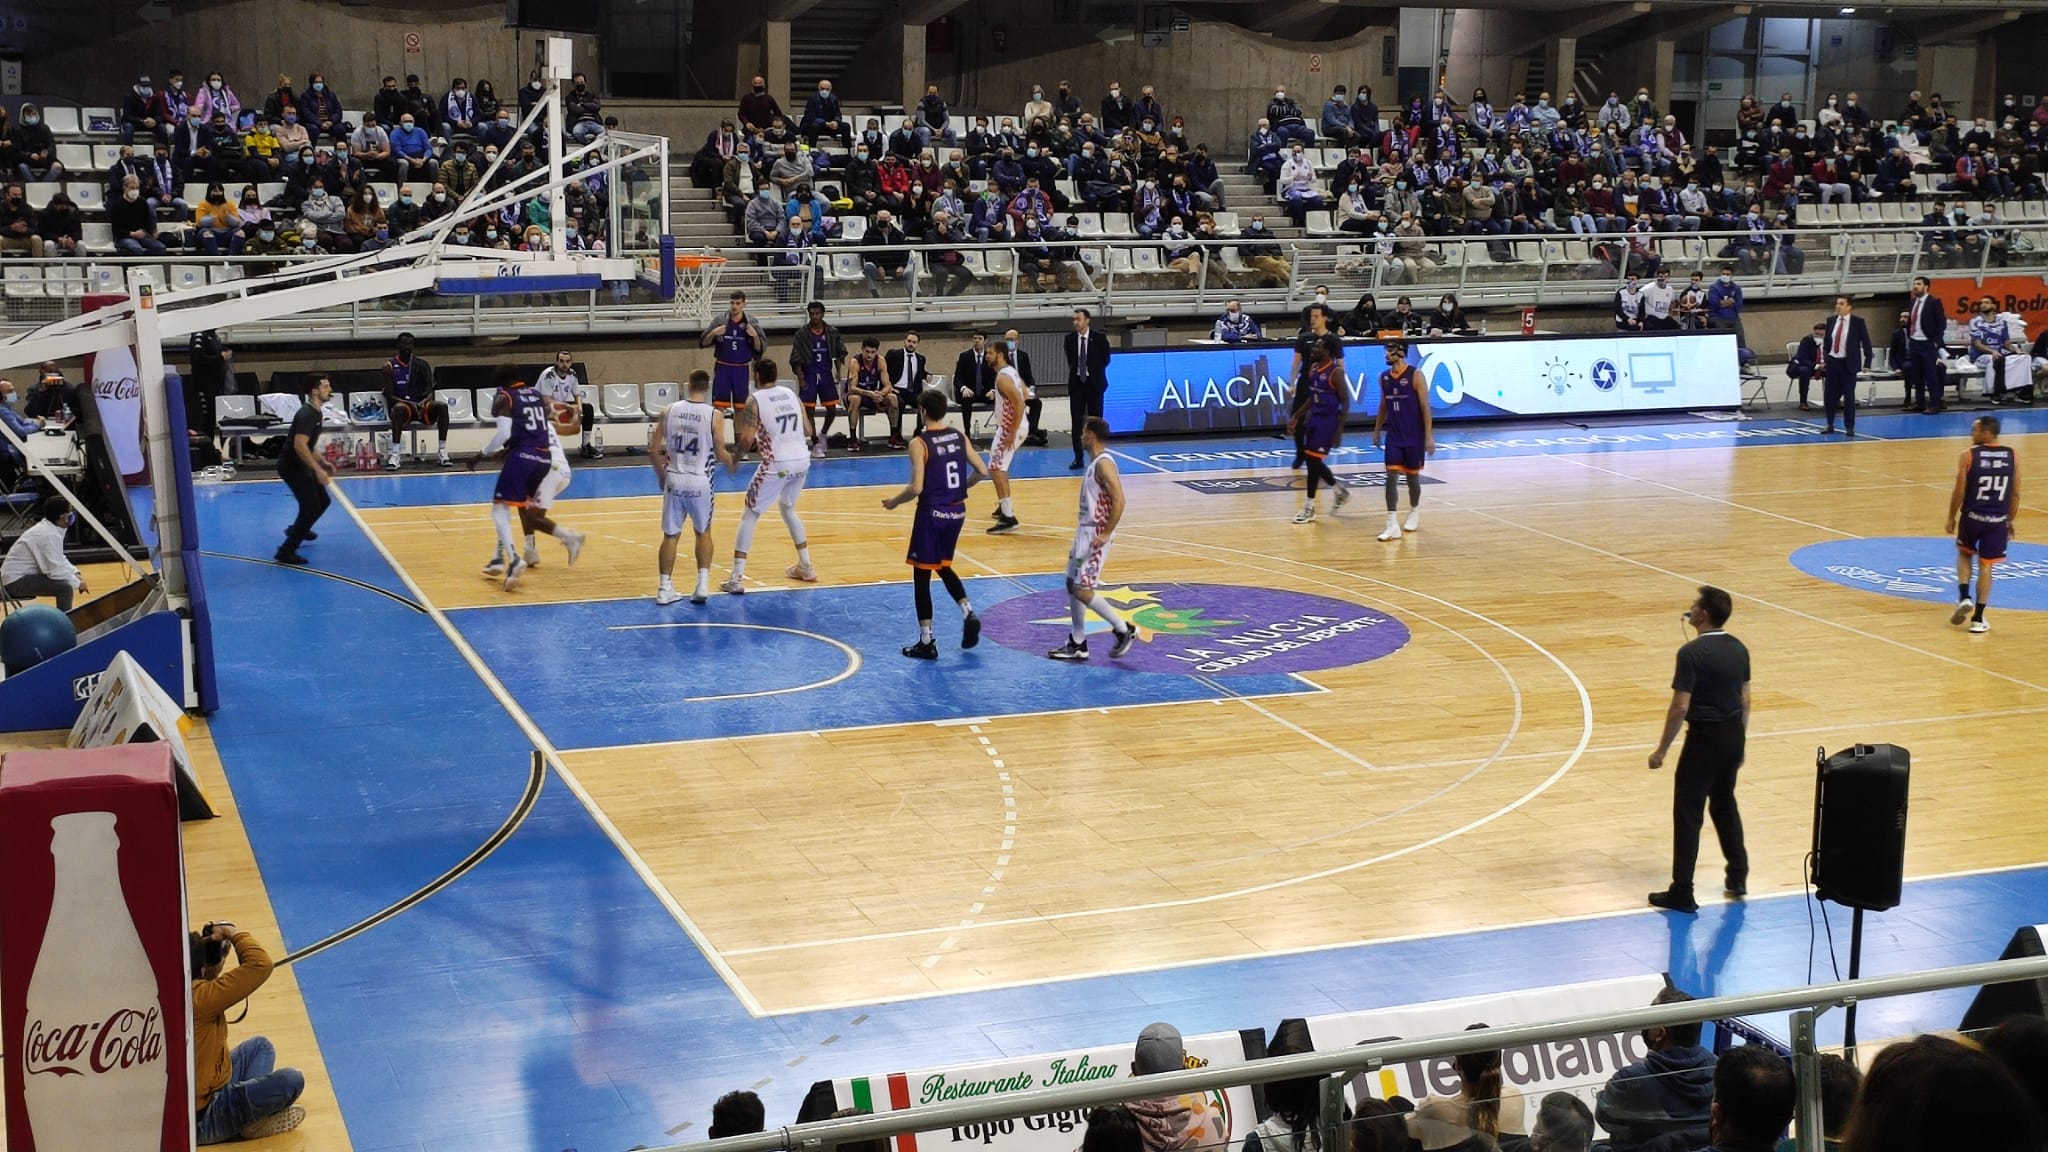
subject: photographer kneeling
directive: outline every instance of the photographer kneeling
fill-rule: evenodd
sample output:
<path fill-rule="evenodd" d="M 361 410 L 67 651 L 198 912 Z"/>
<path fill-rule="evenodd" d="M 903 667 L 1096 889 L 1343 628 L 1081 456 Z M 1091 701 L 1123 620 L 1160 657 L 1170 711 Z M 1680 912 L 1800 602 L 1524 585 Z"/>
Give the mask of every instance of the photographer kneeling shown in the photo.
<path fill-rule="evenodd" d="M 304 1076 L 296 1069 L 276 1069 L 276 1052 L 268 1038 L 251 1037 L 229 1050 L 226 1013 L 255 993 L 269 978 L 274 967 L 267 953 L 248 932 L 222 921 L 190 935 L 194 1032 L 194 1064 L 195 1098 L 199 1143 L 204 1145 L 266 1137 L 296 1129 L 306 1114 L 295 1102 L 304 1090 Z M 224 959 L 231 948 L 236 958 L 236 967 L 223 975 Z"/>

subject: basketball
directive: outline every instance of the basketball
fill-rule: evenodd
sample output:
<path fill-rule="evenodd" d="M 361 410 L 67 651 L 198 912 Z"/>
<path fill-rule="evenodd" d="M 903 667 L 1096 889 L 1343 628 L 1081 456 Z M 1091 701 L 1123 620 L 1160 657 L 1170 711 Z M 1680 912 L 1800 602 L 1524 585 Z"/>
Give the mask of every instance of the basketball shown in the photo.
<path fill-rule="evenodd" d="M 75 648 L 77 639 L 74 627 L 67 614 L 47 605 L 30 605 L 11 614 L 0 625 L 0 664 L 10 676 L 22 673 L 50 658 Z"/>

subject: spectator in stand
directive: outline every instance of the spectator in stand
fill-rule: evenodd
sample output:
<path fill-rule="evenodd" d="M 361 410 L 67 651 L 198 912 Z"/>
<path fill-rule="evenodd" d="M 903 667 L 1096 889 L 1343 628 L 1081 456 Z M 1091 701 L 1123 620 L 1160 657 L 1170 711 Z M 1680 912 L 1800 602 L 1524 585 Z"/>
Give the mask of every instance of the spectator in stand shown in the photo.
<path fill-rule="evenodd" d="M 421 219 L 421 208 L 416 199 L 413 187 L 409 184 L 399 186 L 397 203 L 389 207 L 388 213 L 391 236 L 399 239 L 419 226 Z M 573 219 L 568 225 L 573 229 Z"/>
<path fill-rule="evenodd" d="M 253 114 L 250 130 L 243 135 L 242 141 L 246 154 L 245 167 L 251 180 L 282 180 L 284 168 L 284 153 L 282 145 L 272 128 L 269 119 L 264 113 Z"/>
<path fill-rule="evenodd" d="M 1863 1077 L 1858 1067 L 1837 1053 L 1822 1053 L 1818 1059 L 1824 1152 L 1839 1152 L 1843 1136 L 1861 1088 Z M 1777 1144 L 1776 1152 L 1797 1152 L 1797 1141 L 1788 1137 Z M 1986 1047 L 1990 1048 L 1990 1038 L 1986 1038 Z"/>
<path fill-rule="evenodd" d="M 421 127 L 430 131 L 436 130 L 439 125 L 437 102 L 423 88 L 418 74 L 408 74 L 405 79 L 405 86 L 401 91 L 400 116 L 409 112 Z M 394 121 L 386 121 L 387 125 Z"/>
<path fill-rule="evenodd" d="M 200 109 L 206 119 L 211 120 L 214 112 L 223 112 L 230 124 L 238 122 L 242 108 L 240 100 L 218 70 L 208 74 L 205 84 L 194 94 L 192 105 Z"/>
<path fill-rule="evenodd" d="M 1183 159 L 1182 170 L 1200 208 L 1208 213 L 1225 210 L 1224 189 L 1220 174 L 1211 158 L 1206 143 L 1200 143 Z"/>
<path fill-rule="evenodd" d="M 43 123 L 40 109 L 36 104 L 24 102 L 21 106 L 18 120 L 10 136 L 19 177 L 27 181 L 53 182 L 62 180 L 65 169 L 57 158 L 55 141 L 50 129 Z"/>
<path fill-rule="evenodd" d="M 244 222 L 235 203 L 230 201 L 222 184 L 217 181 L 209 184 L 201 203 L 195 206 L 192 223 L 200 251 L 206 255 L 218 255 L 225 243 L 228 255 L 238 255 L 244 240 L 242 229 Z"/>
<path fill-rule="evenodd" d="M 439 111 L 439 118 L 442 129 L 449 137 L 462 136 L 473 136 L 479 123 L 475 97 L 471 92 L 465 79 L 456 76 L 451 82 L 449 90 L 443 97 Z"/>
<path fill-rule="evenodd" d="M 1355 137 L 1362 144 L 1376 142 L 1380 137 L 1380 110 L 1373 100 L 1371 87 L 1364 85 L 1358 85 L 1349 109 Z"/>
<path fill-rule="evenodd" d="M 1620 1069 L 1597 1094 L 1595 1113 L 1599 1125 L 1609 1133 L 1611 1152 L 1633 1152 L 1663 1134 L 1708 1128 L 1713 1097 L 1715 1056 L 1699 1045 L 1701 1025 L 1693 1023 L 1646 1029 L 1641 1035 L 1649 1054 L 1645 1060 Z M 1665 988 L 1652 1002 L 1658 1005 L 1688 1002 L 1694 998 L 1675 988 Z"/>
<path fill-rule="evenodd" d="M 349 137 L 348 154 L 353 163 L 360 166 L 373 180 L 396 181 L 398 164 L 394 157 L 390 135 L 380 124 L 381 116 L 371 113 L 364 116 L 362 125 Z"/>
<path fill-rule="evenodd" d="M 1102 131 L 1113 136 L 1120 133 L 1134 122 L 1134 103 L 1123 94 L 1120 83 L 1113 80 L 1100 105 L 1100 120 Z"/>
<path fill-rule="evenodd" d="M 1893 1043 L 1878 1054 L 1867 1074 L 1841 1145 L 1845 1152 L 1921 1152 L 1928 1149 L 1968 1149 L 1972 1152 L 2032 1152 L 2040 1147 L 2039 1125 L 2024 1089 L 1997 1058 L 1972 1045 L 1944 1037 L 1922 1035 L 1912 1040 Z"/>
<path fill-rule="evenodd" d="M 1264 278 L 1268 286 L 1285 285 L 1291 274 L 1290 264 L 1282 257 L 1281 245 L 1266 226 L 1263 213 L 1254 212 L 1238 238 L 1238 249 L 1241 260 L 1256 274 Z"/>
<path fill-rule="evenodd" d="M 936 294 L 941 298 L 965 293 L 974 283 L 975 275 L 965 262 L 963 248 L 971 242 L 959 217 L 942 210 L 933 212 L 930 234 L 927 239 L 930 243 L 945 246 L 929 256 L 930 267 L 934 277 Z"/>
<path fill-rule="evenodd" d="M 433 145 L 425 129 L 419 126 L 413 113 L 409 111 L 401 115 L 398 128 L 390 134 L 390 148 L 397 174 L 395 180 L 413 180 L 430 183 L 435 179 L 439 166 L 433 154 Z"/>
<path fill-rule="evenodd" d="M 749 91 L 740 97 L 737 108 L 738 118 L 741 124 L 752 130 L 765 132 L 776 119 L 784 118 L 784 114 L 774 96 L 768 92 L 764 76 L 756 75 L 751 78 Z M 827 87 L 821 83 L 821 89 Z"/>
<path fill-rule="evenodd" d="M 157 132 L 161 138 L 168 140 L 173 132 L 188 119 L 191 99 L 185 88 L 184 76 L 181 70 L 173 69 L 168 73 L 165 87 L 156 90 L 152 107 L 152 116 L 157 122 Z"/>
<path fill-rule="evenodd" d="M 1505 1087 L 1502 1072 L 1502 1054 L 1495 1048 L 1460 1054 L 1454 1059 L 1461 1087 L 1455 1096 L 1429 1096 L 1419 1103 L 1408 1121 L 1409 1129 L 1424 1149 L 1491 1149 L 1505 1139 L 1523 1138 L 1525 1105 L 1520 1094 Z M 1484 1028 L 1484 1024 L 1473 1024 L 1467 1030 Z"/>
<path fill-rule="evenodd" d="M 913 288 L 916 266 L 907 248 L 908 240 L 887 209 L 877 212 L 862 243 L 875 249 L 862 257 L 862 273 L 870 297 L 880 297 L 879 281 L 884 277 L 903 282 L 907 293 Z"/>
<path fill-rule="evenodd" d="M 1036 121 L 1042 120 L 1049 124 L 1056 123 L 1058 118 L 1055 113 L 1051 102 L 1046 99 L 1041 85 L 1033 83 L 1031 94 L 1023 109 L 1022 121 L 1028 125 Z"/>
<path fill-rule="evenodd" d="M 1282 139 L 1309 144 L 1314 142 L 1315 132 L 1307 124 L 1299 104 L 1290 98 L 1282 86 L 1276 87 L 1273 99 L 1268 105 L 1264 119 Z"/>
<path fill-rule="evenodd" d="M 1229 1133 L 1225 1119 L 1206 1093 L 1135 1100 L 1126 1105 L 1137 1119 L 1145 1152 L 1171 1152 L 1214 1147 L 1227 1140 Z M 1186 1054 L 1180 1033 L 1168 1023 L 1153 1023 L 1139 1034 L 1131 1064 L 1133 1074 L 1139 1076 L 1186 1070 Z"/>
<path fill-rule="evenodd" d="M 1298 141 L 1291 148 L 1278 173 L 1277 184 L 1279 195 L 1296 227 L 1304 226 L 1307 212 L 1323 209 L 1325 202 L 1317 188 L 1314 164 Z"/>
<path fill-rule="evenodd" d="M 1061 80 L 1058 84 L 1053 101 L 1055 116 L 1076 120 L 1084 115 L 1083 107 L 1079 99 L 1072 93 L 1070 81 Z"/>
<path fill-rule="evenodd" d="M 573 75 L 570 86 L 563 95 L 564 117 L 571 126 L 571 133 L 579 144 L 587 144 L 603 132 L 605 123 L 602 112 L 602 101 L 597 91 L 589 86 L 586 74 L 579 72 Z"/>
<path fill-rule="evenodd" d="M 814 148 L 820 135 L 838 138 L 847 149 L 853 147 L 851 125 L 842 112 L 840 104 L 829 80 L 820 80 L 816 90 L 807 100 L 798 124 L 798 132 Z M 742 119 L 746 116 L 743 98 Z"/>
<path fill-rule="evenodd" d="M 43 238 L 37 232 L 38 218 L 36 210 L 28 205 L 23 184 L 11 181 L 5 188 L 5 200 L 0 202 L 0 255 L 16 255 L 37 258 L 44 256 Z"/>
<path fill-rule="evenodd" d="M 82 255 L 82 211 L 64 189 L 57 189 L 38 216 L 36 231 L 43 239 L 46 255 L 55 258 L 74 258 Z"/>
<path fill-rule="evenodd" d="M 784 218 L 783 210 L 777 202 L 774 187 L 765 184 L 756 189 L 755 195 L 749 199 L 743 213 L 743 227 L 748 243 L 757 247 L 765 247 L 774 244 Z"/>
<path fill-rule="evenodd" d="M 342 251 L 375 251 L 387 245 L 390 237 L 388 216 L 374 188 L 362 185 L 350 199 L 344 214 L 343 226 L 344 240 Z"/>
<path fill-rule="evenodd" d="M 715 1102 L 707 1135 L 712 1139 L 753 1134 L 763 1131 L 765 1126 L 765 1108 L 759 1097 L 751 1091 L 728 1092 Z"/>
<path fill-rule="evenodd" d="M 300 110 L 295 107 L 287 107 L 277 116 L 271 118 L 272 134 L 275 138 L 279 153 L 287 167 L 297 162 L 297 158 L 302 151 L 310 149 L 312 142 L 311 136 L 302 120 Z"/>
<path fill-rule="evenodd" d="M 950 120 L 950 111 L 936 84 L 930 84 L 918 104 L 916 113 L 919 129 L 923 139 L 923 146 L 928 147 L 935 137 L 949 147 L 957 141 Z"/>
<path fill-rule="evenodd" d="M 771 167 L 768 174 L 769 184 L 786 204 L 798 186 L 808 186 L 815 175 L 810 158 L 800 153 L 798 146 L 793 140 L 783 145 L 781 156 Z"/>
<path fill-rule="evenodd" d="M 1714 1071 L 1714 1094 L 1709 1125 L 1710 1140 L 1706 1152 L 1774 1152 L 1793 1115 L 1796 1095 L 1795 1080 L 1788 1061 L 1766 1046 L 1747 1044 L 1729 1049 L 1719 1060 Z"/>
<path fill-rule="evenodd" d="M 1319 127 L 1322 135 L 1341 144 L 1349 145 L 1358 139 L 1358 133 L 1352 122 L 1350 109 L 1347 103 L 1347 87 L 1339 83 L 1334 88 L 1330 97 L 1322 107 L 1319 119 Z"/>
<path fill-rule="evenodd" d="M 422 225 L 431 223 L 453 213 L 457 204 L 444 184 L 437 182 L 432 185 L 426 200 L 420 205 L 417 224 Z"/>
<path fill-rule="evenodd" d="M 2048 1134 L 2048 1021 L 2039 1016 L 2016 1015 L 2010 1018 L 1981 1038 L 1982 1046 L 2010 1072 L 2028 1098 L 2035 1116 L 2037 1130 Z M 1823 1090 L 1827 1088 L 1827 1066 L 1823 1065 Z"/>
<path fill-rule="evenodd" d="M 1063 288 L 1065 275 L 1070 271 L 1082 291 L 1092 294 L 1097 290 L 1086 255 L 1080 248 L 1079 218 L 1069 215 L 1063 223 L 1052 222 L 1042 232 L 1051 246 L 1051 265 L 1056 285 Z"/>
<path fill-rule="evenodd" d="M 352 128 L 343 119 L 343 108 L 339 97 L 327 85 L 324 74 L 316 71 L 309 74 L 305 90 L 300 99 L 301 120 L 311 139 L 316 144 L 324 137 L 336 146 L 345 145 Z"/>
<path fill-rule="evenodd" d="M 1579 1098 L 1567 1092 L 1548 1093 L 1542 1100 L 1526 1146 L 1527 1152 L 1590 1152 L 1594 1123 L 1592 1112 Z"/>
<path fill-rule="evenodd" d="M 124 93 L 118 116 L 120 137 L 123 144 L 132 144 L 138 131 L 146 136 L 158 136 L 163 125 L 156 115 L 156 93 L 149 74 L 139 76 L 128 92 Z"/>
<path fill-rule="evenodd" d="M 1441 298 L 1436 312 L 1428 319 L 1428 334 L 1433 337 L 1447 335 L 1472 335 L 1473 331 L 1453 293 L 1445 293 Z"/>

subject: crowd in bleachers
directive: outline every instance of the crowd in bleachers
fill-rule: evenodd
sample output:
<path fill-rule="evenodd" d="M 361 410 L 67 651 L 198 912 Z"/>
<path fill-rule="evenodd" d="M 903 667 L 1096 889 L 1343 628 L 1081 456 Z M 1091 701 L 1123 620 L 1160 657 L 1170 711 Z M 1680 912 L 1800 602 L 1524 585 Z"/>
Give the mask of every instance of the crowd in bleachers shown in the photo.
<path fill-rule="evenodd" d="M 354 112 L 315 70 L 300 88 L 286 75 L 258 100 L 244 101 L 218 71 L 190 89 L 181 70 L 171 69 L 161 86 L 144 73 L 114 107 L 42 110 L 25 103 L 14 125 L 0 108 L 0 170 L 15 176 L 0 200 L 0 256 L 63 257 L 104 254 L 161 255 L 171 251 L 260 256 L 377 251 L 420 226 L 450 215 L 480 182 L 493 189 L 547 166 L 547 135 L 539 120 L 523 134 L 518 126 L 545 90 L 536 72 L 512 99 L 499 99 L 490 80 L 454 78 L 440 95 L 427 92 L 417 75 L 386 76 L 367 108 Z M 534 195 L 453 227 L 451 243 L 509 250 L 546 250 L 550 247 L 547 199 Z M 610 174 L 594 173 L 567 186 L 566 248 L 573 251 L 604 250 Z M 586 144 L 617 125 L 581 73 L 564 92 L 564 130 L 571 147 Z M 597 162 L 587 157 L 568 162 L 570 172 Z"/>
<path fill-rule="evenodd" d="M 1518 240 L 1553 236 L 1584 249 L 1584 262 L 1654 275 L 1664 237 L 1723 234 L 1696 255 L 1729 261 L 1743 271 L 1801 272 L 1806 252 L 1785 238 L 1794 230 L 1846 223 L 1915 227 L 1923 267 L 1969 266 L 2033 247 L 2026 221 L 2047 222 L 2040 147 L 2048 140 L 2048 100 L 2026 111 L 2009 95 L 1994 118 L 1961 120 L 1935 96 L 1912 95 L 1890 120 L 1874 116 L 1854 93 L 1829 95 L 1807 115 L 1786 93 L 1772 106 L 1745 95 L 1732 126 L 1712 133 L 1733 143 L 1694 142 L 1644 89 L 1588 107 L 1569 92 L 1554 106 L 1547 92 L 1495 105 L 1482 88 L 1461 104 L 1443 90 L 1382 109 L 1369 88 L 1336 86 L 1313 119 L 1284 87 L 1276 88 L 1248 139 L 1221 161 L 1259 179 L 1265 199 L 1228 206 L 1219 161 L 1147 84 L 1134 101 L 1116 83 L 1092 110 L 1063 83 L 1049 100 L 1037 86 L 1019 116 L 955 114 L 934 89 L 894 125 L 845 113 L 825 81 L 797 119 L 788 118 L 758 81 L 694 157 L 698 184 L 717 188 L 747 240 L 784 264 L 812 263 L 815 249 L 835 243 L 960 245 L 940 257 L 956 290 L 980 272 L 1035 265 L 1025 288 L 1088 275 L 1095 252 L 1079 245 L 1106 236 L 1156 240 L 1156 266 L 1137 271 L 1209 271 L 1227 283 L 1268 283 L 1287 269 L 1267 208 L 1313 235 L 1355 236 L 1402 272 L 1424 272 L 1444 238 L 1481 237 L 1495 261 L 1519 260 Z M 911 266 L 907 252 L 860 268 L 871 290 Z"/>
<path fill-rule="evenodd" d="M 1789 1152 L 1801 1093 L 1790 1059 L 1772 1045 L 1740 1044 L 1716 1052 L 1703 1046 L 1699 1023 L 1649 1029 L 1641 1035 L 1648 1057 L 1621 1068 L 1587 1101 L 1568 1091 L 1525 1100 L 1505 1079 L 1503 1051 L 1476 1050 L 1436 1064 L 1456 1071 L 1457 1092 L 1415 1100 L 1367 1096 L 1364 1076 L 1352 1082 L 1360 1093 L 1342 1109 L 1346 1147 L 1325 1148 L 1316 1077 L 1264 1084 L 1264 1116 L 1235 1149 L 1217 1142 L 1227 1129 L 1213 1094 L 1170 1095 L 1091 1110 L 1078 1152 Z M 2041 1152 L 2048 1142 L 2048 1020 L 2021 1015 L 1976 1039 L 1925 1035 L 1884 1046 L 1864 1071 L 1840 1054 L 1824 1053 L 1818 1061 L 1820 1129 L 1828 1152 L 1919 1152 L 1950 1148 L 1984 1152 Z M 1133 1076 L 1184 1070 L 1186 1046 L 1170 1023 L 1146 1026 L 1130 1054 Z M 708 1134 L 714 1139 L 763 1132 L 766 1112 L 755 1093 L 741 1090 L 716 1101 Z M 864 1109 L 841 1109 L 828 1081 L 814 1085 L 795 1118 L 798 1124 L 863 1115 Z M 1311 1052 L 1305 1020 L 1282 1020 L 1266 1050 L 1268 1058 Z M 886 1152 L 888 1140 L 839 1144 L 843 1152 Z M 1662 1005 L 1692 999 L 1669 988 L 1656 1001 Z"/>

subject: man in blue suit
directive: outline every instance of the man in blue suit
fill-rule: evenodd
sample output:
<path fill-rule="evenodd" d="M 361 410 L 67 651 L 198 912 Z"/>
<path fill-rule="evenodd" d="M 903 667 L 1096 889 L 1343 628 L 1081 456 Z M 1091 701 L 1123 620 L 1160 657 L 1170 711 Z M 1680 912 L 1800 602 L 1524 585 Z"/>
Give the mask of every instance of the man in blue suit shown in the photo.
<path fill-rule="evenodd" d="M 1907 340 L 1908 361 L 1905 367 L 1906 409 L 1924 413 L 1938 413 L 1942 410 L 1944 381 L 1940 358 L 1948 320 L 1943 305 L 1931 292 L 1928 277 L 1916 276 L 1912 282 L 1908 309 Z"/>
<path fill-rule="evenodd" d="M 1821 346 L 1824 377 L 1824 410 L 1827 434 L 1834 432 L 1837 407 L 1843 412 L 1844 429 L 1848 436 L 1855 436 L 1856 408 L 1856 387 L 1858 372 L 1869 369 L 1874 356 L 1866 322 L 1853 314 L 1850 298 L 1845 295 L 1835 297 L 1834 310 L 1822 335 Z"/>

